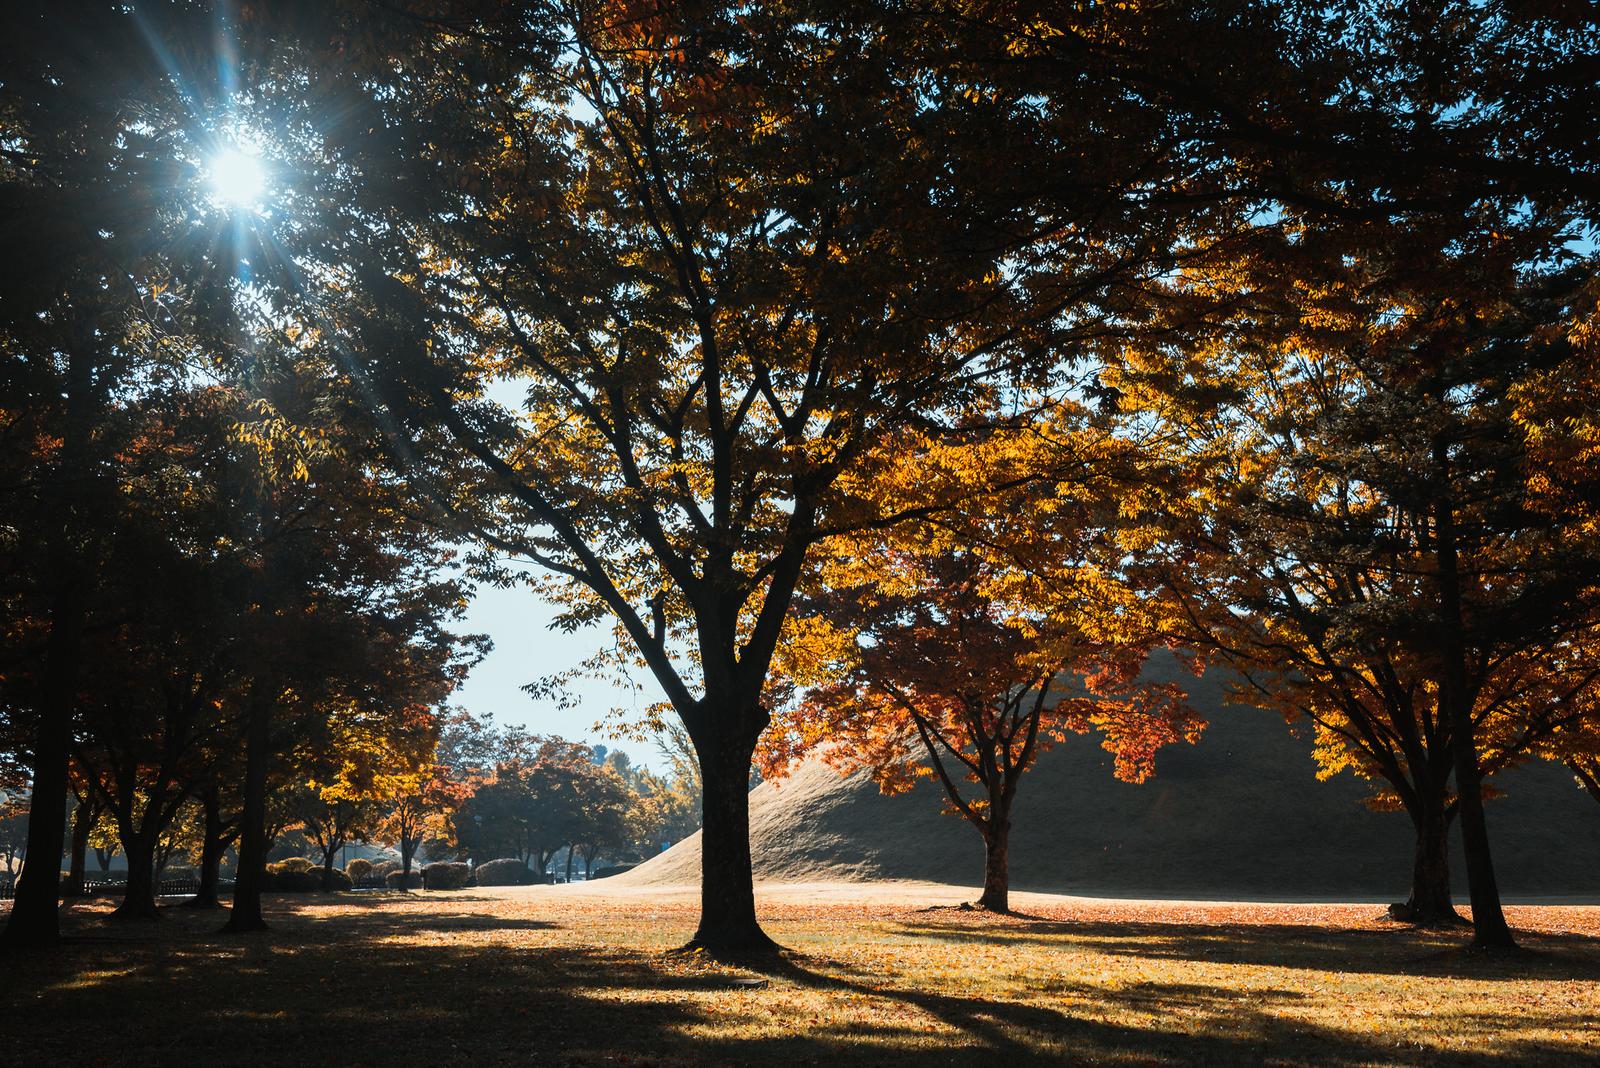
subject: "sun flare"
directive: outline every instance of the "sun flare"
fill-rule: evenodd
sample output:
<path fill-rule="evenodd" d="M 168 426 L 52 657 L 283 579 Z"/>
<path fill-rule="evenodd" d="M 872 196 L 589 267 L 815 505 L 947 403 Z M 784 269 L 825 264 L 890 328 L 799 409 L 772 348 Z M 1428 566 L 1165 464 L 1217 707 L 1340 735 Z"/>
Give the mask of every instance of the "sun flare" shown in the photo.
<path fill-rule="evenodd" d="M 258 158 L 240 149 L 230 148 L 220 152 L 209 161 L 206 168 L 207 181 L 213 195 L 220 203 L 239 208 L 249 208 L 257 206 L 261 200 L 266 187 L 266 173 Z"/>

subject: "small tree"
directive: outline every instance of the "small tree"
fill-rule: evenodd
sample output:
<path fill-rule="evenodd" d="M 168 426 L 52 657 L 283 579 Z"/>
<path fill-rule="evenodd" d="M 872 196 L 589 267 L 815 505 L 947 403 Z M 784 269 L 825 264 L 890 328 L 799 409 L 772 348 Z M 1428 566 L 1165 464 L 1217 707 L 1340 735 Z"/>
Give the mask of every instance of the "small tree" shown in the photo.
<path fill-rule="evenodd" d="M 980 906 L 1003 913 L 1009 909 L 1009 842 L 1013 805 L 1022 778 L 1040 752 L 1070 733 L 1100 732 L 1121 779 L 1138 782 L 1152 774 L 1155 750 L 1174 741 L 1194 741 L 1203 726 L 1176 686 L 1139 684 L 1141 664 L 1162 633 L 1160 605 L 1122 582 L 1115 569 L 1122 555 L 1116 536 L 1120 484 L 1106 478 L 1084 480 L 1083 472 L 1111 468 L 1111 457 L 1085 455 L 1109 446 L 1098 430 L 1063 431 L 1064 421 L 1085 414 L 1062 405 L 1049 425 L 992 439 L 986 451 L 990 464 L 1040 472 L 1040 485 L 985 500 L 937 525 L 923 524 L 852 542 L 830 561 L 793 628 L 786 657 L 803 694 L 785 730 L 770 737 L 765 752 L 774 771 L 812 749 L 840 769 L 868 768 L 884 793 L 904 792 L 922 774 L 938 778 L 950 810 L 963 816 L 982 836 L 987 857 Z M 1079 461 L 1063 467 L 1063 453 Z"/>

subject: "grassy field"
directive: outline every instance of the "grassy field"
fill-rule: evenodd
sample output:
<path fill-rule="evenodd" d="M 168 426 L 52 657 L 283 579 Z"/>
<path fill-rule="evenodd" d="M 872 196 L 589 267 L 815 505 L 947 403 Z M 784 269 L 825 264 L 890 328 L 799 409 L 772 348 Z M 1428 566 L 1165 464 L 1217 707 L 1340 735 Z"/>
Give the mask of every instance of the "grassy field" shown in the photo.
<path fill-rule="evenodd" d="M 693 929 L 694 899 L 681 891 L 600 887 L 274 899 L 271 934 L 230 939 L 213 934 L 220 916 L 173 908 L 160 923 L 109 926 L 102 906 L 71 909 L 72 942 L 60 953 L 0 961 L 0 1049 L 7 1064 L 525 1065 L 868 1064 L 1600 1064 L 1600 906 L 1513 907 L 1527 950 L 1507 961 L 1463 954 L 1459 936 L 1415 932 L 1386 923 L 1375 906 L 1235 905 L 1110 901 L 1016 895 L 1025 917 L 997 918 L 952 907 L 971 891 L 924 885 L 774 887 L 762 896 L 768 930 L 792 951 L 760 990 L 732 989 L 729 978 L 753 973 L 668 953 Z"/>

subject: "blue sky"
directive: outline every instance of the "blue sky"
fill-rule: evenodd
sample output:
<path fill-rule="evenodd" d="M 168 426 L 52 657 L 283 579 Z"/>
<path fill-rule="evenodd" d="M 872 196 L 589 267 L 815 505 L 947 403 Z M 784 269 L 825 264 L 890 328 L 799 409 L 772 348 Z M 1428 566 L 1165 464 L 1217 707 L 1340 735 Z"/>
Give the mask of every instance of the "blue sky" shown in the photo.
<path fill-rule="evenodd" d="M 646 670 L 635 677 L 646 688 L 638 695 L 599 681 L 582 680 L 571 687 L 579 702 L 576 708 L 560 709 L 554 700 L 536 700 L 520 689 L 526 684 L 571 667 L 587 657 L 610 637 L 601 627 L 571 634 L 548 629 L 555 611 L 526 587 L 501 589 L 481 585 L 474 598 L 462 630 L 490 635 L 495 649 L 472 672 L 466 685 L 452 701 L 477 715 L 491 713 L 500 725 L 522 725 L 535 732 L 560 735 L 569 739 L 624 748 L 637 760 L 648 763 L 648 746 L 616 741 L 593 729 L 610 708 L 638 709 L 657 699 L 660 691 Z"/>

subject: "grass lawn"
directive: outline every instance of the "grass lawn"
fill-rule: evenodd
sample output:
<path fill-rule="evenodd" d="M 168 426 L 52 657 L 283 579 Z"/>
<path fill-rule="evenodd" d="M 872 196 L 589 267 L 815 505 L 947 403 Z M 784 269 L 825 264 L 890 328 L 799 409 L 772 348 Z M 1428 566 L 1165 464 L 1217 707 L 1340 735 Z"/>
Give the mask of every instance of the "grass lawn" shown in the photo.
<path fill-rule="evenodd" d="M 772 887 L 761 898 L 769 932 L 794 952 L 762 990 L 730 989 L 727 977 L 752 973 L 667 953 L 691 933 L 696 907 L 689 893 L 598 886 L 271 899 L 269 935 L 216 936 L 221 917 L 173 907 L 159 923 L 109 926 L 103 905 L 70 909 L 73 942 L 57 953 L 0 961 L 0 1064 L 149 1065 L 905 1064 L 1593 1064 L 1600 1063 L 1600 906 L 1541 906 L 1510 909 L 1527 951 L 1504 961 L 1464 955 L 1462 935 L 1413 932 L 1387 923 L 1374 905 L 1235 905 L 1105 901 L 1018 894 L 1014 905 L 1029 918 L 998 918 L 951 908 L 971 891 L 924 885 Z"/>

